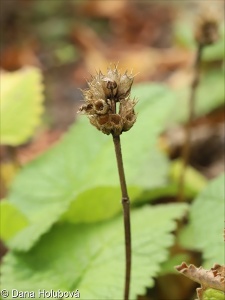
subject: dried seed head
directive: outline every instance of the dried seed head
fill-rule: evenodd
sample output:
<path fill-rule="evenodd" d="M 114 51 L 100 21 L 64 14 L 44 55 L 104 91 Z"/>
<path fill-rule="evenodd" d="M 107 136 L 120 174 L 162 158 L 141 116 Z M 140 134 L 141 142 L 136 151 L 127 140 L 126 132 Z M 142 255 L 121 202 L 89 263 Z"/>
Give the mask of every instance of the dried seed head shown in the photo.
<path fill-rule="evenodd" d="M 105 101 L 102 99 L 94 101 L 94 108 L 95 108 L 94 112 L 98 115 L 98 114 L 101 115 L 107 114 L 110 108 L 109 104 Z"/>
<path fill-rule="evenodd" d="M 135 78 L 131 75 L 127 75 L 127 71 L 125 74 L 121 76 L 120 80 L 120 84 L 118 88 L 118 95 L 119 99 L 122 99 L 128 97 L 130 93 L 132 84 L 133 82 L 133 78 Z"/>
<path fill-rule="evenodd" d="M 102 86 L 104 91 L 107 98 L 111 98 L 115 96 L 117 93 L 117 84 L 116 82 L 111 80 L 110 78 L 106 77 L 102 79 Z"/>
<path fill-rule="evenodd" d="M 132 127 L 136 120 L 136 116 L 134 110 L 134 108 L 136 101 L 129 98 L 134 76 L 132 74 L 128 75 L 128 73 L 122 74 L 118 71 L 117 66 L 113 69 L 109 68 L 106 75 L 102 74 L 101 70 L 95 77 L 92 77 L 90 82 L 88 82 L 89 88 L 83 91 L 85 104 L 81 106 L 78 112 L 84 113 L 88 116 L 91 123 L 93 125 L 99 130 L 106 134 L 111 134 L 115 136 L 120 135 L 124 131 L 128 131 Z M 119 107 L 119 112 L 117 113 L 116 102 Z"/>
<path fill-rule="evenodd" d="M 93 104 L 91 103 L 86 104 L 82 105 L 79 109 L 78 112 L 81 112 L 85 114 L 91 114 L 91 115 L 95 112 L 93 106 Z"/>
<path fill-rule="evenodd" d="M 122 101 L 121 99 L 120 114 L 122 116 L 124 123 L 123 127 L 123 131 L 128 131 L 134 124 L 136 120 L 136 115 L 134 111 L 134 106 L 136 105 L 137 101 L 133 100 L 129 100 L 123 99 Z"/>
<path fill-rule="evenodd" d="M 215 13 L 215 12 L 209 9 L 207 9 L 202 12 L 197 21 L 196 26 L 195 35 L 195 39 L 197 43 L 204 46 L 209 45 L 214 43 L 218 40 L 219 36 L 219 32 L 218 17 Z"/>

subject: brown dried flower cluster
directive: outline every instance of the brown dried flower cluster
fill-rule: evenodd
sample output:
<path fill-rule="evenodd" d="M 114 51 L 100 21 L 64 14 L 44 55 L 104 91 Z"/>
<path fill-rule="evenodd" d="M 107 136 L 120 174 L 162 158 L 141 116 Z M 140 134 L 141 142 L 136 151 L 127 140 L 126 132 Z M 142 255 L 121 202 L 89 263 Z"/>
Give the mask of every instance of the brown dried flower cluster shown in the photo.
<path fill-rule="evenodd" d="M 206 11 L 206 9 L 202 12 L 197 21 L 195 33 L 195 39 L 197 43 L 204 46 L 209 45 L 215 43 L 218 39 L 219 38 L 218 17 L 216 13 L 208 8 Z"/>
<path fill-rule="evenodd" d="M 136 115 L 134 111 L 134 107 L 137 101 L 129 99 L 134 76 L 126 72 L 122 75 L 116 67 L 113 69 L 109 68 L 105 76 L 101 71 L 94 77 L 92 77 L 90 82 L 88 82 L 89 88 L 81 92 L 83 92 L 85 104 L 81 106 L 78 112 L 82 112 L 87 115 L 92 125 L 94 125 L 99 130 L 108 135 L 111 134 L 114 136 L 119 136 L 122 132 L 127 131 L 132 127 L 136 120 Z"/>

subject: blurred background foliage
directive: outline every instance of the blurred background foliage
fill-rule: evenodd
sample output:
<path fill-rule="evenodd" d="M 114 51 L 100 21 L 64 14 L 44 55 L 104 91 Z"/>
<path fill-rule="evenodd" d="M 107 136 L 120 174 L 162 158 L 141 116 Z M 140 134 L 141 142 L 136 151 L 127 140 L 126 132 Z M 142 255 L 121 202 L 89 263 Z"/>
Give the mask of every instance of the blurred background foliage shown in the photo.
<path fill-rule="evenodd" d="M 11 249 L 29 249 L 56 221 L 83 222 L 92 222 L 111 218 L 120 211 L 120 204 L 114 202 L 112 195 L 118 195 L 117 174 L 112 171 L 114 164 L 108 160 L 111 156 L 110 143 L 98 132 L 92 132 L 88 124 L 80 119 L 76 121 L 78 108 L 81 104 L 82 94 L 79 89 L 87 87 L 86 80 L 98 69 L 105 71 L 109 63 L 119 63 L 121 70 L 132 69 L 136 75 L 133 95 L 139 98 L 137 128 L 123 136 L 128 180 L 135 209 L 151 200 L 154 204 L 176 202 L 177 182 L 179 175 L 181 150 L 185 139 L 184 129 L 187 121 L 189 87 L 192 76 L 192 66 L 195 54 L 195 45 L 193 37 L 194 23 L 197 14 L 207 5 L 212 5 L 217 10 L 220 27 L 220 40 L 205 50 L 201 69 L 201 82 L 197 93 L 196 118 L 192 125 L 193 131 L 191 146 L 190 166 L 187 174 L 186 195 L 190 201 L 205 187 L 212 193 L 217 209 L 212 216 L 218 219 L 223 196 L 221 178 L 207 187 L 207 181 L 218 177 L 224 170 L 224 23 L 223 15 L 224 7 L 223 1 L 171 1 L 167 2 L 115 0 L 66 0 L 49 1 L 39 0 L 1 0 L 1 30 L 1 113 L 2 117 L 1 142 L 1 197 L 11 201 L 2 201 L 3 221 L 1 255 L 7 251 L 5 244 Z M 210 244 L 215 243 L 215 257 L 209 254 L 210 245 L 205 246 L 203 225 L 207 220 L 198 217 L 195 207 L 205 206 L 205 216 L 215 208 L 209 202 L 203 203 L 204 193 L 199 195 L 190 210 L 191 225 L 175 237 L 173 245 L 167 232 L 162 231 L 166 238 L 170 256 L 163 254 L 157 261 L 157 267 L 145 268 L 142 285 L 151 286 L 146 292 L 137 285 L 137 289 L 142 295 L 140 300 L 185 299 L 194 299 L 194 284 L 173 271 L 173 266 L 184 260 L 200 265 L 220 256 L 220 243 L 210 230 Z M 52 201 L 36 206 L 44 191 L 50 200 L 52 196 L 52 187 L 57 183 Z M 8 278 L 14 273 L 13 262 L 21 259 L 9 253 Z M 181 218 L 184 214 L 183 209 L 175 206 L 172 218 Z M 34 249 L 41 261 L 45 244 L 41 239 L 40 250 Z M 106 216 L 101 207 L 108 207 L 107 200 L 111 198 L 111 203 Z M 71 229 L 60 225 L 59 231 L 68 233 Z M 202 240 L 198 241 L 194 233 L 198 227 Z M 74 166 L 81 170 L 75 175 L 71 171 Z M 96 234 L 94 230 L 86 234 L 92 238 Z M 219 223 L 215 223 L 215 229 L 219 236 Z M 145 280 L 148 276 L 155 279 L 151 283 Z M 47 151 L 59 139 L 59 145 Z M 142 225 L 151 227 L 146 218 Z M 132 157 L 135 153 L 137 163 L 135 167 Z M 219 181 L 219 195 L 214 191 Z M 65 138 L 60 137 L 72 126 Z M 74 175 L 78 188 L 74 191 Z M 58 230 L 55 226 L 49 237 Z M 92 197 L 96 197 L 96 202 L 88 201 Z M 110 169 L 112 179 L 106 176 Z M 42 218 L 38 218 L 38 213 L 43 212 Z M 85 212 L 84 201 L 89 208 Z M 100 150 L 103 158 L 97 156 Z M 11 184 L 17 172 L 15 183 Z M 86 184 L 93 177 L 93 182 Z M 94 148 L 91 154 L 90 145 Z M 146 264 L 140 261 L 141 267 Z M 136 235 L 140 235 L 141 227 Z M 29 284 L 37 284 L 31 280 Z M 77 167 L 81 162 L 83 167 Z M 195 241 L 192 246 L 192 236 Z"/>
<path fill-rule="evenodd" d="M 43 150 L 56 140 L 73 122 L 82 97 L 79 88 L 86 88 L 86 81 L 95 70 L 101 69 L 105 70 L 110 62 L 115 63 L 119 62 L 122 69 L 133 69 L 137 75 L 134 82 L 165 82 L 181 93 L 179 100 L 184 101 L 187 95 L 184 90 L 188 87 L 192 75 L 191 70 L 194 54 L 193 30 L 195 16 L 205 5 L 200 1 L 187 1 L 180 3 L 176 0 L 169 3 L 158 3 L 151 1 L 97 1 L 80 0 L 74 1 L 48 1 L 47 6 L 45 1 L 19 0 L 11 0 L 1 2 L 1 66 L 3 70 L 13 71 L 27 65 L 32 65 L 41 69 L 44 75 L 45 93 L 45 111 L 42 125 L 36 133 L 32 145 L 32 151 L 25 152 L 27 148 L 20 151 L 20 160 L 26 161 Z M 205 84 L 201 86 L 203 98 L 208 98 L 208 107 L 202 99 L 202 106 L 204 106 L 200 114 L 206 114 L 222 105 L 224 98 L 222 80 L 223 82 L 223 72 L 224 36 L 223 3 L 215 0 L 212 5 L 216 7 L 218 12 L 218 18 L 221 24 L 221 37 L 219 42 L 205 50 L 205 61 L 203 65 Z M 180 111 L 175 115 L 179 121 L 184 121 L 185 105 L 179 105 Z M 212 94 L 215 98 L 211 100 L 210 95 L 210 83 L 218 85 Z"/>

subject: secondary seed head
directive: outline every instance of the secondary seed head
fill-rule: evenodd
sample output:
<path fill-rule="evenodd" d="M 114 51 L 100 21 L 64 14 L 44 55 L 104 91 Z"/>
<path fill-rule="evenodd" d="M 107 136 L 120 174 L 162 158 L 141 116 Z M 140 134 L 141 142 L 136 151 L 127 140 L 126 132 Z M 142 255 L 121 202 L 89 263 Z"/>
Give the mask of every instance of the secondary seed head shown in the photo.
<path fill-rule="evenodd" d="M 214 43 L 218 40 L 219 36 L 219 30 L 218 17 L 214 11 L 209 9 L 204 9 L 204 11 L 200 14 L 196 24 L 195 37 L 197 43 L 204 46 L 209 45 Z"/>

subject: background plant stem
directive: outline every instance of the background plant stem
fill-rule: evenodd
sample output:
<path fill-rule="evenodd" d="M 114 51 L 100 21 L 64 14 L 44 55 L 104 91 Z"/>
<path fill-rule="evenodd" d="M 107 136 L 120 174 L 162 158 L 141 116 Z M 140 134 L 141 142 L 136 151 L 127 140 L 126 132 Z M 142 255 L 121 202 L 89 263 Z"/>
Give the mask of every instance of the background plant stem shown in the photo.
<path fill-rule="evenodd" d="M 182 166 L 181 173 L 178 185 L 178 201 L 184 201 L 184 190 L 185 176 L 187 167 L 189 160 L 190 154 L 191 134 L 192 124 L 195 117 L 195 113 L 196 91 L 199 84 L 200 72 L 200 65 L 202 56 L 203 46 L 204 45 L 199 44 L 197 50 L 196 57 L 193 68 L 194 68 L 194 73 L 193 78 L 190 89 L 189 106 L 188 104 L 189 109 L 189 113 L 188 120 L 186 128 L 186 136 L 184 146 L 182 152 L 182 157 L 183 161 Z"/>
<path fill-rule="evenodd" d="M 126 265 L 125 285 L 124 294 L 124 300 L 128 300 L 129 298 L 130 283 L 131 273 L 131 238 L 130 217 L 130 202 L 127 190 L 126 182 L 123 164 L 122 153 L 121 149 L 120 136 L 113 136 L 113 141 L 114 143 L 118 170 L 120 182 L 122 197 L 123 213 L 124 217 L 124 221 L 125 243 Z"/>

